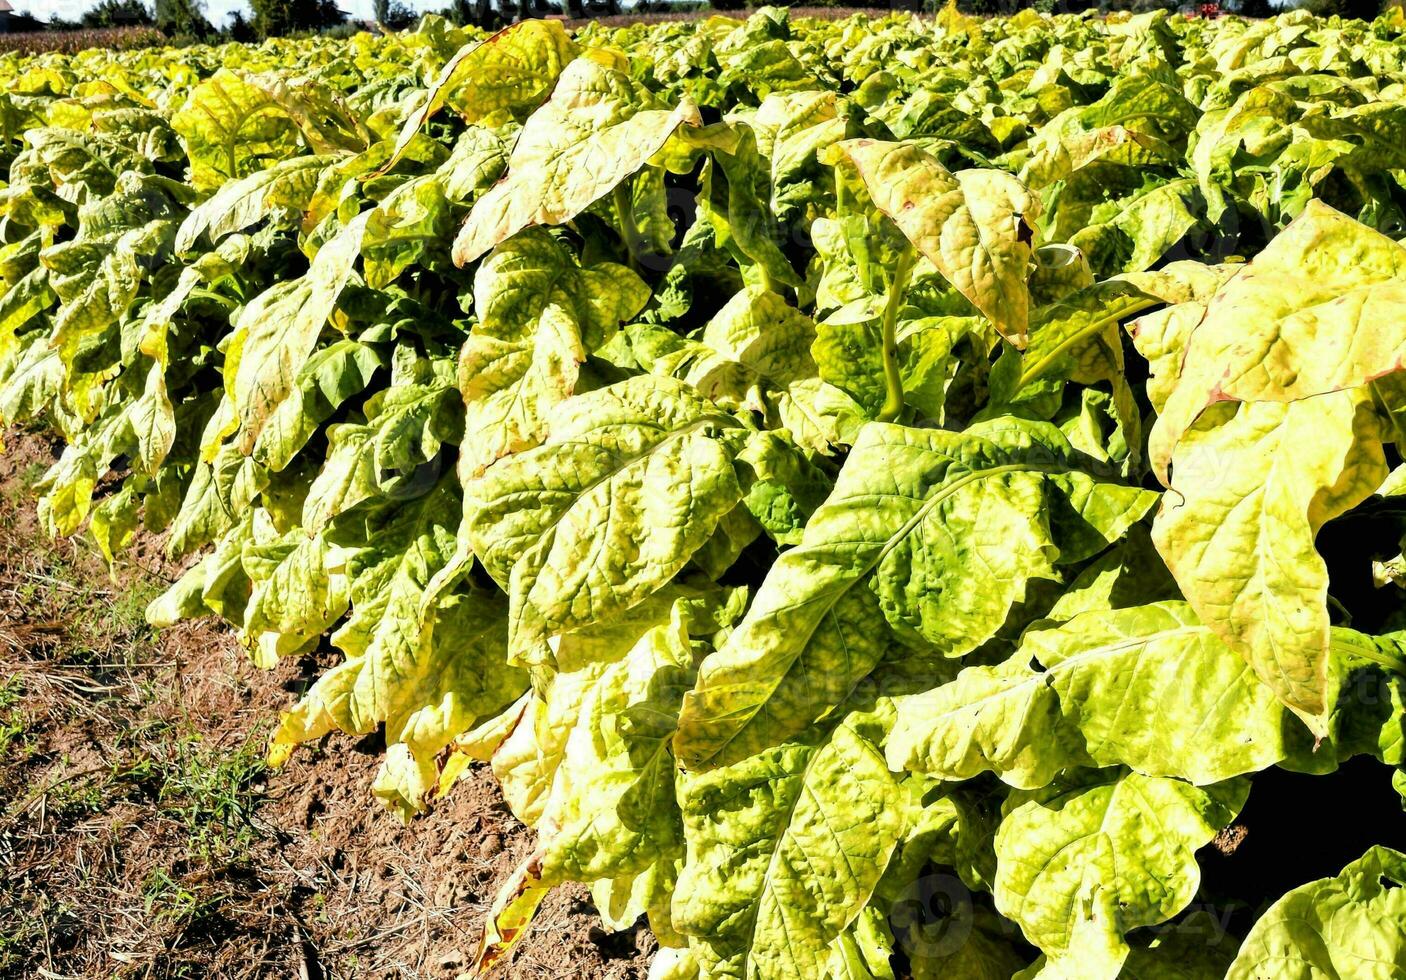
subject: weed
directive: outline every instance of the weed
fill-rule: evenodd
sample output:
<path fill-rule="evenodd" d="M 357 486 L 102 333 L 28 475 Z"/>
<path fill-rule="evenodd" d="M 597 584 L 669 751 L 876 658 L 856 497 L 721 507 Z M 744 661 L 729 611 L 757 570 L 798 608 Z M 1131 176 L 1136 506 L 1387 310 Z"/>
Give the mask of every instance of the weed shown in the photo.
<path fill-rule="evenodd" d="M 158 867 L 151 872 L 142 883 L 141 892 L 144 906 L 148 914 L 169 921 L 186 924 L 196 921 L 215 907 L 222 896 L 212 893 L 206 889 L 194 889 L 173 878 L 166 869 Z"/>
<path fill-rule="evenodd" d="M 252 789 L 266 769 L 261 753 L 248 743 L 231 752 L 211 750 L 197 736 L 189 736 L 175 743 L 175 756 L 164 770 L 158 801 L 169 806 L 168 814 L 182 823 L 190 838 L 193 851 L 209 862 L 239 861 L 258 834 L 251 820 L 260 801 Z"/>

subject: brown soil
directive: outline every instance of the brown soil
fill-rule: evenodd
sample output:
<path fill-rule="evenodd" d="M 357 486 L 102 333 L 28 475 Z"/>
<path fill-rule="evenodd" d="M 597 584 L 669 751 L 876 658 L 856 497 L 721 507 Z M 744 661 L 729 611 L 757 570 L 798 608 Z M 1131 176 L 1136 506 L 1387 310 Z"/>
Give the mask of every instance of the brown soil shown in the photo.
<path fill-rule="evenodd" d="M 320 654 L 264 672 L 253 667 L 229 630 L 213 622 L 188 624 L 157 634 L 144 625 L 140 611 L 178 570 L 163 562 L 158 540 L 141 540 L 114 582 L 87 540 L 50 541 L 35 520 L 32 487 L 57 448 L 34 434 L 10 433 L 0 465 L 0 977 L 231 978 L 447 978 L 468 968 L 487 906 L 511 870 L 529 852 L 533 834 L 511 817 L 488 770 L 474 771 L 432 812 L 403 826 L 369 792 L 382 749 L 379 739 L 334 736 L 300 752 L 281 770 L 266 770 L 261 755 L 274 719 L 336 654 Z M 586 889 L 560 889 L 545 902 L 537 924 L 498 975 L 521 978 L 643 978 L 654 941 L 642 926 L 617 936 L 603 933 Z"/>

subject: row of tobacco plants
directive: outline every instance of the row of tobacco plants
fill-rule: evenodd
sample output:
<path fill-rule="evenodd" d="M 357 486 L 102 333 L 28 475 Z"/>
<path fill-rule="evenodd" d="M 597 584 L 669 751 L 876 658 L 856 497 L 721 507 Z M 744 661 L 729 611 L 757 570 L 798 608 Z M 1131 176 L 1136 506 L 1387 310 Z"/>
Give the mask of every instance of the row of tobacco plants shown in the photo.
<path fill-rule="evenodd" d="M 110 561 L 145 527 L 189 569 L 148 611 L 153 624 L 213 614 L 230 622 L 261 666 L 329 643 L 342 657 L 284 715 L 269 752 L 274 763 L 327 732 L 383 732 L 387 749 L 374 794 L 409 818 L 485 762 L 541 845 L 496 899 L 475 970 L 502 960 L 552 886 L 586 881 L 608 927 L 646 918 L 659 943 L 656 978 L 1399 977 L 1406 975 L 1406 857 L 1362 829 L 1403 791 L 1406 374 L 1406 50 L 1401 20 L 1362 24 L 1287 14 L 1265 22 L 1114 16 L 797 21 L 768 9 L 749 17 L 609 29 L 529 20 L 487 37 L 430 18 L 406 36 L 0 59 L 5 186 L 0 195 L 0 416 L 59 432 L 67 447 L 42 482 L 41 519 L 54 534 L 90 533 Z M 1333 820 L 1298 824 L 1293 801 L 1273 815 L 1293 837 L 1275 859 L 1290 870 L 1325 841 L 1348 841 L 1353 860 L 1267 897 L 1239 931 L 1194 929 L 1208 844 L 1235 840 L 1239 812 L 1281 773 L 1316 774 L 1341 797 Z"/>

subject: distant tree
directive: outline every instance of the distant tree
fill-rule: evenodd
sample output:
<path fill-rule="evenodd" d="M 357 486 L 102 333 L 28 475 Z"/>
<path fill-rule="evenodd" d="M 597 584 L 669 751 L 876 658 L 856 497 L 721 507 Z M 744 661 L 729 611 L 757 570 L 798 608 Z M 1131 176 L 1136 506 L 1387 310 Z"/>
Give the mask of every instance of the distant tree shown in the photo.
<path fill-rule="evenodd" d="M 257 35 L 249 21 L 240 10 L 235 10 L 224 32 L 230 41 L 242 43 L 248 43 L 257 39 Z"/>
<path fill-rule="evenodd" d="M 1340 16 L 1365 20 L 1375 19 L 1383 10 L 1382 0 L 1338 0 L 1337 7 Z"/>
<path fill-rule="evenodd" d="M 373 16 L 377 23 L 392 30 L 403 30 L 414 25 L 418 20 L 418 15 L 413 10 L 400 0 L 374 0 L 373 7 Z"/>
<path fill-rule="evenodd" d="M 308 31 L 321 31 L 344 24 L 347 20 L 347 14 L 338 7 L 335 0 L 250 0 L 253 13 L 252 26 L 255 33 L 262 38 L 279 36 Z"/>
<path fill-rule="evenodd" d="M 101 0 L 81 16 L 80 23 L 83 28 L 102 28 L 132 26 L 154 26 L 155 22 L 150 11 L 140 0 Z"/>
<path fill-rule="evenodd" d="M 502 25 L 509 17 L 505 0 L 501 8 L 496 6 L 492 0 L 475 0 L 474 5 L 478 25 L 485 28 L 496 28 Z"/>
<path fill-rule="evenodd" d="M 204 15 L 202 0 L 155 0 L 155 26 L 169 37 L 179 37 L 208 39 L 216 33 L 213 26 Z"/>
<path fill-rule="evenodd" d="M 492 0 L 453 0 L 450 6 L 441 11 L 441 15 L 457 26 L 476 26 L 481 28 L 492 29 L 502 23 L 503 18 L 493 6 Z"/>
<path fill-rule="evenodd" d="M 1243 17 L 1261 19 L 1274 16 L 1277 11 L 1269 0 L 1240 0 L 1230 8 L 1233 12 Z"/>
<path fill-rule="evenodd" d="M 1297 6 L 1319 16 L 1336 16 L 1366 20 L 1375 19 L 1383 10 L 1382 0 L 1300 0 Z"/>

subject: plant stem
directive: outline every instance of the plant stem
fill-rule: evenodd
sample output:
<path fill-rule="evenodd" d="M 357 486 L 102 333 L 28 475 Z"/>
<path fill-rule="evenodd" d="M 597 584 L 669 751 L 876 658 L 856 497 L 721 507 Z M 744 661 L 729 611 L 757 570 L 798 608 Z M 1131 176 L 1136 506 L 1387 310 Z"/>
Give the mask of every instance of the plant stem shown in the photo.
<path fill-rule="evenodd" d="M 898 310 L 904 296 L 916 259 L 915 249 L 908 243 L 899 256 L 883 313 L 882 324 L 882 352 L 886 389 L 885 401 L 878 415 L 878 421 L 893 422 L 900 414 L 904 406 L 904 398 L 896 344 L 896 325 Z"/>
<path fill-rule="evenodd" d="M 622 236 L 628 252 L 628 262 L 631 269 L 637 273 L 640 273 L 640 257 L 641 237 L 634 217 L 628 179 L 615 187 L 613 191 L 613 203 L 620 223 Z"/>

